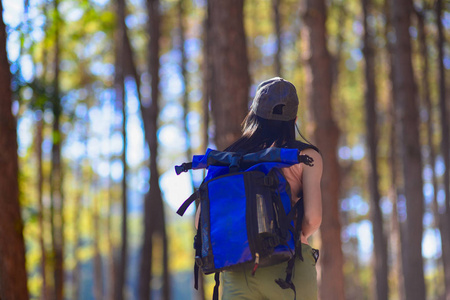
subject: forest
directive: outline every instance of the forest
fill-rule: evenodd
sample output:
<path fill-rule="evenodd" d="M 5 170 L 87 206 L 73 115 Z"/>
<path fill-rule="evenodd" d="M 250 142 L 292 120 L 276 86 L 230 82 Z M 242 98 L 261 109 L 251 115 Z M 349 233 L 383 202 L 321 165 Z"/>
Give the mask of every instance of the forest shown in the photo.
<path fill-rule="evenodd" d="M 320 229 L 309 242 L 321 251 L 317 266 L 320 300 L 349 299 L 450 300 L 450 1 L 440 0 L 119 0 L 0 0 L 0 145 L 0 300 L 57 299 L 211 299 L 214 282 L 212 275 L 200 276 L 200 290 L 194 291 L 193 208 L 182 218 L 174 212 L 200 184 L 204 175 L 200 170 L 176 176 L 174 166 L 191 160 L 193 154 L 203 154 L 207 148 L 223 150 L 241 135 L 241 125 L 259 83 L 277 75 L 295 84 L 300 102 L 297 124 L 304 137 L 320 149 L 324 166 L 322 181 L 323 221 Z"/>

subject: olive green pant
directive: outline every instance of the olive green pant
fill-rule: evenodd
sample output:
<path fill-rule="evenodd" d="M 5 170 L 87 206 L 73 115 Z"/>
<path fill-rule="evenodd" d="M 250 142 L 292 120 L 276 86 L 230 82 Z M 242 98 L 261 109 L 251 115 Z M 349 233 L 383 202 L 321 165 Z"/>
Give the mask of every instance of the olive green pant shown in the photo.
<path fill-rule="evenodd" d="M 250 266 L 242 267 L 242 271 L 225 271 L 221 273 L 221 300 L 247 299 L 250 300 L 260 299 L 271 300 L 294 299 L 294 291 L 291 289 L 283 289 L 274 281 L 278 278 L 285 279 L 286 273 L 287 261 L 273 266 L 258 268 L 254 276 L 251 275 L 252 268 Z M 302 244 L 303 261 L 296 259 L 293 271 L 292 280 L 296 289 L 296 300 L 317 300 L 317 284 L 316 259 L 314 256 L 314 250 L 308 245 Z"/>

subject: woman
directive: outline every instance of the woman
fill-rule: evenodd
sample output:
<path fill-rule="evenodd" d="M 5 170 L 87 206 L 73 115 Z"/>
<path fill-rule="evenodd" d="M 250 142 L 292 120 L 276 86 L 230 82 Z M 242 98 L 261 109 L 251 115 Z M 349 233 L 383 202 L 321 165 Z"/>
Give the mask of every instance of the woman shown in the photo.
<path fill-rule="evenodd" d="M 315 266 L 318 252 L 309 246 L 308 239 L 321 225 L 322 211 L 320 182 L 322 174 L 322 158 L 315 146 L 295 140 L 295 128 L 299 100 L 293 84 L 281 78 L 277 77 L 263 82 L 259 85 L 249 113 L 243 122 L 243 133 L 241 138 L 231 145 L 225 151 L 241 152 L 246 153 L 259 151 L 269 147 L 294 148 L 301 150 L 301 154 L 309 155 L 314 161 L 314 165 L 297 164 L 282 170 L 290 186 L 293 197 L 292 206 L 303 196 L 304 204 L 304 214 L 300 239 L 302 244 L 303 261 L 296 259 L 292 281 L 295 286 L 297 299 L 317 299 L 317 283 Z M 250 275 L 251 269 L 239 271 L 226 271 L 222 273 L 222 299 L 294 299 L 294 292 L 290 289 L 281 289 L 273 279 L 285 277 L 286 263 L 282 263 L 277 265 L 260 268 L 255 276 Z"/>

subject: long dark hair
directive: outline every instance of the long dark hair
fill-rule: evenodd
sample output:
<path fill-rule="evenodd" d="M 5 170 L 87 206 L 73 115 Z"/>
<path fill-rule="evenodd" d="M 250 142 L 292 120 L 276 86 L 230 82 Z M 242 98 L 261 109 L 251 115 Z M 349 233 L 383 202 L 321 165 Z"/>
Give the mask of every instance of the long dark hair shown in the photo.
<path fill-rule="evenodd" d="M 266 119 L 258 116 L 251 110 L 242 123 L 242 129 L 243 133 L 241 137 L 231 145 L 225 149 L 225 151 L 249 153 L 265 149 L 270 147 L 289 148 L 297 148 L 301 149 L 308 148 L 312 148 L 319 152 L 317 148 L 304 138 L 302 134 L 298 131 L 300 135 L 305 141 L 306 143 L 296 140 L 295 136 L 296 120 L 284 121 Z"/>

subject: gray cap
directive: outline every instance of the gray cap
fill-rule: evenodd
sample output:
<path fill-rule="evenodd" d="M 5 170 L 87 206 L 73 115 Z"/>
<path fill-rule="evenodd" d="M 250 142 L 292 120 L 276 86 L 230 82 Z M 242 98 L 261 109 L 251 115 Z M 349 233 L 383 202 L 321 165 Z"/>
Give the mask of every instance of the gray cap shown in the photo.
<path fill-rule="evenodd" d="M 298 106 L 299 102 L 295 86 L 291 83 L 279 77 L 275 77 L 262 82 L 258 87 L 251 108 L 256 115 L 265 119 L 287 121 L 295 119 L 297 115 Z M 278 108 L 274 110 L 275 106 Z"/>

